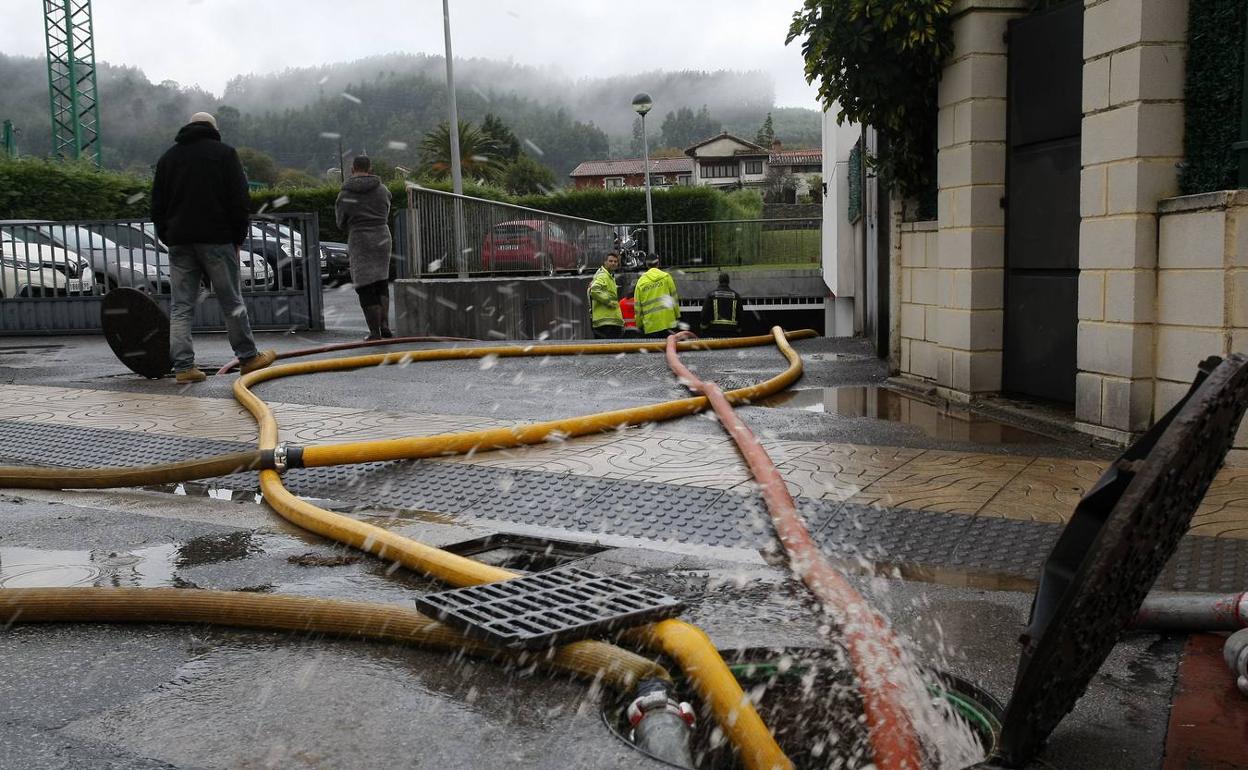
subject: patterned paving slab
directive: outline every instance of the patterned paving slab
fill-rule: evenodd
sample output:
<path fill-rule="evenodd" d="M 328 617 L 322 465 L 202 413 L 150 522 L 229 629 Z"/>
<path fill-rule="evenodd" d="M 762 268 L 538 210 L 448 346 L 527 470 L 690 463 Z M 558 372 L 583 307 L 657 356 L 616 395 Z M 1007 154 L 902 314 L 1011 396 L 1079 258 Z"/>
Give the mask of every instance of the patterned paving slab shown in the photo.
<path fill-rule="evenodd" d="M 763 441 L 795 496 L 891 507 L 1053 523 L 1064 522 L 1075 503 L 1105 467 L 1099 461 L 812 442 Z M 727 437 L 667 432 L 648 427 L 518 449 L 440 459 L 436 462 L 613 479 L 624 479 L 748 493 L 757 491 L 746 467 Z M 0 419 L 246 443 L 256 440 L 253 418 L 232 400 L 175 395 L 137 394 L 28 385 L 0 385 Z M 435 434 L 505 426 L 514 422 L 474 416 L 384 412 L 283 403 L 273 403 L 284 440 L 303 444 Z M 1248 539 L 1248 467 L 1233 466 L 1222 469 L 1193 521 L 1193 531 L 1204 536 Z"/>
<path fill-rule="evenodd" d="M 553 528 L 589 537 L 622 536 L 663 542 L 757 549 L 773 543 L 772 529 L 760 495 L 746 492 L 660 483 L 632 478 L 610 478 L 492 467 L 478 463 L 406 461 L 290 471 L 284 479 L 293 492 L 304 497 L 349 503 L 371 509 L 370 522 L 401 528 L 407 520 L 431 514 Z M 1057 523 L 900 508 L 884 508 L 847 501 L 803 497 L 797 499 L 799 510 L 823 551 L 856 567 L 868 566 L 944 582 L 1015 589 L 1028 587 L 1061 527 Z M 0 419 L 0 461 L 73 467 L 164 461 L 235 451 L 247 447 L 243 443 Z M 1248 539 L 1188 536 L 1158 586 L 1173 590 L 1240 591 L 1248 575 Z M 257 485 L 256 473 L 245 473 L 208 481 L 217 488 L 253 492 Z"/>

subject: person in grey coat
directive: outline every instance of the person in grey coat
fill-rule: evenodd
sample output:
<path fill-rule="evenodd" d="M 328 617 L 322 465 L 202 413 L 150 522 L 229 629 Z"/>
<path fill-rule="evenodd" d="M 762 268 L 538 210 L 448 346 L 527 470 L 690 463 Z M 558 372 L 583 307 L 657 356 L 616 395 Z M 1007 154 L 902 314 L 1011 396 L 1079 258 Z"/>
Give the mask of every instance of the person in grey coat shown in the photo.
<path fill-rule="evenodd" d="M 364 156 L 356 156 L 353 161 L 351 177 L 344 183 L 335 203 L 335 217 L 338 227 L 348 231 L 347 242 L 350 274 L 369 330 L 367 341 L 394 337 L 389 325 L 391 240 L 388 224 L 391 195 L 378 176 L 371 173 L 371 160 Z"/>

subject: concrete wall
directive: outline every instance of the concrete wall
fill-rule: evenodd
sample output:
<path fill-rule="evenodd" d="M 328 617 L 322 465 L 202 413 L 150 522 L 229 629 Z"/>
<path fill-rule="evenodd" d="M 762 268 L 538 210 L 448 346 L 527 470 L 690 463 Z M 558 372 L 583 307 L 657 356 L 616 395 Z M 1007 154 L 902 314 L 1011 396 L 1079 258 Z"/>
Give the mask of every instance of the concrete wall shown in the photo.
<path fill-rule="evenodd" d="M 864 218 L 855 223 L 848 222 L 849 180 L 849 159 L 852 149 L 862 133 L 862 127 L 855 124 L 838 124 L 836 116 L 840 108 L 834 104 L 822 114 L 823 177 L 826 185 L 826 193 L 822 207 L 821 252 L 822 271 L 827 288 L 832 295 L 826 304 L 825 331 L 828 336 L 848 337 L 859 333 L 863 330 L 864 298 L 860 289 L 862 279 Z"/>
<path fill-rule="evenodd" d="M 394 288 L 397 333 L 404 336 L 461 336 L 482 339 L 577 339 L 591 336 L 586 294 L 591 275 L 547 277 L 517 277 L 431 280 L 413 279 L 395 281 Z"/>
<path fill-rule="evenodd" d="M 1248 191 L 1241 190 L 1180 197 L 1164 201 L 1159 206 L 1159 246 L 1156 275 L 1155 312 L 1155 348 L 1151 367 L 1154 385 L 1151 418 L 1156 419 L 1166 412 L 1187 390 L 1197 363 L 1209 355 L 1224 356 L 1232 352 L 1248 352 Z M 1248 447 L 1248 428 L 1242 426 L 1235 444 L 1238 449 Z"/>
<path fill-rule="evenodd" d="M 592 337 L 586 294 L 592 273 L 575 276 L 474 278 L 468 279 L 411 279 L 395 281 L 394 293 L 397 333 L 404 336 L 460 336 L 481 339 L 580 339 Z M 731 285 L 745 298 L 822 297 L 827 293 L 820 270 L 729 270 Z M 700 301 L 718 285 L 718 271 L 687 272 L 671 270 L 682 303 Z"/>

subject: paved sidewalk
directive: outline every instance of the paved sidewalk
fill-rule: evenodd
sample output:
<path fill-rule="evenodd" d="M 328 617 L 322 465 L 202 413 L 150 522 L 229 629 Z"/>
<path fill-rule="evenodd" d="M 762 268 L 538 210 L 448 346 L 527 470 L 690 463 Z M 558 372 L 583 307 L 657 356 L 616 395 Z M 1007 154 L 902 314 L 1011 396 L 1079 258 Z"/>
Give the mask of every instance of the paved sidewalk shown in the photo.
<path fill-rule="evenodd" d="M 879 506 L 1061 524 L 1107 464 L 1103 461 L 1039 455 L 1009 455 L 914 448 L 767 439 L 762 440 L 795 496 Z M 748 493 L 757 491 L 744 463 L 729 438 L 678 433 L 651 426 L 518 449 L 445 458 L 444 462 L 612 479 L 624 479 Z M 256 441 L 255 420 L 235 402 L 218 398 L 22 385 L 0 385 L 0 419 L 248 443 Z M 515 425 L 518 421 L 445 414 L 401 413 L 290 403 L 271 403 L 285 440 L 304 445 L 468 431 Z M 1223 467 L 1194 519 L 1191 532 L 1202 537 L 1248 539 L 1248 467 Z"/>

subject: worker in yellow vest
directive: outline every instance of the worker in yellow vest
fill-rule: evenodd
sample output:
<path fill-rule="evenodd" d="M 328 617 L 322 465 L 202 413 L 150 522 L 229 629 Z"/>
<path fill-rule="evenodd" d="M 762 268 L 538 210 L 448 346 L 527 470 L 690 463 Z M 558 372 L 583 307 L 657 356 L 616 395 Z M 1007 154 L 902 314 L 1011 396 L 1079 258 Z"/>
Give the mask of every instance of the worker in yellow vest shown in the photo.
<path fill-rule="evenodd" d="M 636 317 L 638 328 L 643 336 L 654 338 L 664 338 L 678 329 L 680 316 L 679 301 L 675 283 L 671 276 L 659 268 L 660 259 L 656 254 L 650 254 L 646 263 L 649 269 L 638 278 L 634 292 Z"/>
<path fill-rule="evenodd" d="M 594 337 L 612 339 L 622 337 L 623 320 L 619 303 L 617 285 L 614 279 L 614 274 L 619 264 L 619 257 L 615 252 L 611 252 L 604 258 L 603 265 L 597 270 L 588 287 L 587 294 L 591 310 L 591 324 Z"/>

